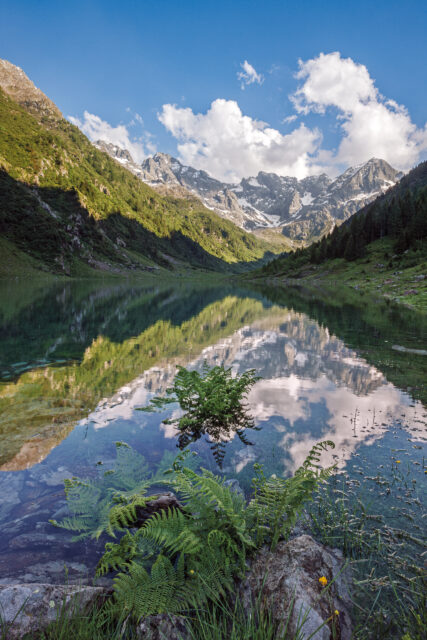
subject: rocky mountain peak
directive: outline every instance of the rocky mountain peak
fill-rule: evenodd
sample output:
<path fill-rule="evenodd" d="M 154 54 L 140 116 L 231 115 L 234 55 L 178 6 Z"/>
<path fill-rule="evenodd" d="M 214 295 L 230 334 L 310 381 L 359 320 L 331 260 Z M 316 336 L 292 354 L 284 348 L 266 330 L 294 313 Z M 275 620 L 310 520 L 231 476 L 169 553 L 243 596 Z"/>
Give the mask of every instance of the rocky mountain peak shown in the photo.
<path fill-rule="evenodd" d="M 41 90 L 37 88 L 20 67 L 14 65 L 8 61 L 0 59 L 0 87 L 7 95 L 34 115 L 40 116 L 43 115 L 54 116 L 58 118 L 62 118 L 62 114 L 56 106 Z"/>
<path fill-rule="evenodd" d="M 111 143 L 101 140 L 97 140 L 94 144 L 97 148 L 108 153 L 112 157 L 119 160 L 129 162 L 134 162 L 132 157 L 129 151 Z"/>
<path fill-rule="evenodd" d="M 153 159 L 156 163 L 163 164 L 169 164 L 173 162 L 178 164 L 182 164 L 180 162 L 169 154 L 161 152 L 156 152 L 152 157 L 152 161 Z"/>
<path fill-rule="evenodd" d="M 223 183 L 203 171 L 184 165 L 171 155 L 159 152 L 143 161 L 141 165 L 122 159 L 115 151 L 104 149 L 146 182 L 159 191 L 181 197 L 197 197 L 208 208 L 248 230 L 275 228 L 289 238 L 304 243 L 312 241 L 326 233 L 395 184 L 403 175 L 382 159 L 372 158 L 367 162 L 350 168 L 333 180 L 325 173 L 300 179 L 261 171 L 254 177 L 243 178 L 238 184 Z"/>

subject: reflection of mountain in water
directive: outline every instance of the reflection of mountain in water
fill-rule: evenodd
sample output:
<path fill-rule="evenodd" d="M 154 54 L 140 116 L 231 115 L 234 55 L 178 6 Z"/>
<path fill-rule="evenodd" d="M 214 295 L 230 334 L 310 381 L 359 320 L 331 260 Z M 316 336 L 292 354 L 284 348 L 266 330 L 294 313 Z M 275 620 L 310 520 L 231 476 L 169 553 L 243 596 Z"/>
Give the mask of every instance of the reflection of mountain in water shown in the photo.
<path fill-rule="evenodd" d="M 132 416 L 134 407 L 144 405 L 152 393 L 163 393 L 172 383 L 176 364 L 198 367 L 206 360 L 210 364 L 223 364 L 243 370 L 254 367 L 264 379 L 256 388 L 264 388 L 264 397 L 277 393 L 277 379 L 282 379 L 281 395 L 301 393 L 300 380 L 317 382 L 320 390 L 323 378 L 337 388 L 349 390 L 355 399 L 368 396 L 384 387 L 385 381 L 381 373 L 351 350 L 325 327 L 306 315 L 275 306 L 268 308 L 265 301 L 247 296 L 247 292 L 226 295 L 228 288 L 179 286 L 175 288 L 116 284 L 98 286 L 89 283 L 54 286 L 47 295 L 38 289 L 26 307 L 10 296 L 11 309 L 5 309 L 2 321 L 1 361 L 6 368 L 11 366 L 15 348 L 22 357 L 28 345 L 27 361 L 15 363 L 29 369 L 0 386 L 0 460 L 4 470 L 27 468 L 40 461 L 63 440 L 76 423 L 96 408 L 96 428 L 107 427 L 115 417 Z M 295 404 L 288 404 L 285 410 L 263 409 L 259 416 L 279 415 L 284 419 L 295 414 Z M 46 359 L 52 359 L 58 366 L 46 366 Z M 316 428 L 319 436 L 326 435 L 327 429 Z M 58 359 L 69 363 L 70 357 L 74 363 L 59 366 Z M 298 410 L 298 415 L 308 415 L 307 410 Z M 356 325 L 358 311 L 353 310 Z M 405 354 L 395 356 L 403 361 Z"/>
<path fill-rule="evenodd" d="M 265 321 L 238 330 L 231 336 L 205 349 L 193 366 L 200 367 L 203 361 L 207 361 L 209 365 L 222 364 L 226 366 L 238 365 L 240 372 L 253 367 L 261 377 L 266 379 L 295 374 L 300 377 L 315 380 L 324 375 L 337 384 L 348 387 L 357 395 L 366 395 L 384 383 L 384 378 L 378 370 L 357 356 L 355 351 L 347 348 L 341 340 L 329 334 L 328 329 L 320 326 L 304 314 L 285 311 L 281 314 L 276 308 Z M 175 367 L 155 368 L 144 373 L 136 386 L 144 385 L 147 390 L 156 394 L 164 393 L 167 387 L 171 386 L 175 372 Z"/>
<path fill-rule="evenodd" d="M 284 456 L 283 468 L 292 469 L 301 464 L 310 448 L 319 440 L 332 439 L 337 445 L 343 460 L 347 460 L 363 440 L 369 445 L 384 433 L 380 418 L 388 420 L 401 411 L 403 405 L 410 415 L 417 411 L 407 406 L 410 400 L 386 381 L 380 371 L 359 357 L 341 341 L 304 314 L 273 308 L 268 315 L 236 331 L 231 335 L 203 349 L 196 359 L 183 356 L 179 360 L 150 368 L 111 397 L 102 401 L 88 419 L 96 430 L 108 428 L 118 419 L 144 427 L 144 418 L 134 412 L 135 408 L 146 405 L 153 394 L 163 394 L 173 381 L 176 363 L 200 369 L 205 360 L 209 365 L 222 364 L 241 372 L 253 367 L 262 378 L 255 386 L 249 396 L 251 411 L 264 431 L 250 438 L 256 442 L 254 451 L 237 451 L 233 462 L 229 462 L 229 472 L 238 473 L 258 456 L 265 457 L 266 440 L 269 446 L 273 443 Z M 166 438 L 174 438 L 174 428 L 164 425 L 162 430 Z M 324 459 L 333 462 L 333 453 Z"/>

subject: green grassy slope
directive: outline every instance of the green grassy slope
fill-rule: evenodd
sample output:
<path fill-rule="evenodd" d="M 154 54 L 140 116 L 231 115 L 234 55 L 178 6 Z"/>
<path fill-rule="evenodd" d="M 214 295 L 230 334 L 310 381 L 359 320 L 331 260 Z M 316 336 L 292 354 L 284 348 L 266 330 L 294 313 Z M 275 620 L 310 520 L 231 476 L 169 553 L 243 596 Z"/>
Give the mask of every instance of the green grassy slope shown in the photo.
<path fill-rule="evenodd" d="M 394 253 L 392 238 L 384 238 L 369 244 L 363 257 L 350 261 L 340 258 L 331 259 L 319 264 L 296 265 L 293 269 L 289 267 L 268 276 L 274 281 L 281 283 L 294 284 L 305 283 L 318 289 L 320 285 L 336 292 L 336 287 L 340 285 L 405 305 L 421 311 L 427 311 L 427 249 L 409 250 L 405 253 L 400 255 Z"/>
<path fill-rule="evenodd" d="M 280 249 L 244 231 L 203 207 L 199 201 L 162 197 L 105 154 L 94 148 L 80 131 L 66 120 L 44 115 L 34 116 L 0 91 L 0 235 L 19 249 L 43 264 L 46 270 L 74 274 L 84 264 L 96 269 L 113 270 L 158 267 L 175 268 L 181 264 L 201 268 L 224 270 L 231 264 L 236 271 L 245 263 L 262 259 L 270 250 L 277 253 Z"/>

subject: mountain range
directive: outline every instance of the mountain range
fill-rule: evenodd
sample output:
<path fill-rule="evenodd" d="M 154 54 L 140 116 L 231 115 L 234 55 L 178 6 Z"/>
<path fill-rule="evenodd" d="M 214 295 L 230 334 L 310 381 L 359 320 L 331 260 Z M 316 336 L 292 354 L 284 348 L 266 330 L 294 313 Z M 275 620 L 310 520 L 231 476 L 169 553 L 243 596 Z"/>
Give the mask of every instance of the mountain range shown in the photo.
<path fill-rule="evenodd" d="M 77 275 L 95 270 L 118 272 L 140 270 L 193 268 L 220 271 L 240 271 L 259 266 L 283 251 L 311 244 L 345 221 L 356 211 L 398 182 L 402 175 L 383 160 L 373 159 L 332 179 L 325 174 L 301 179 L 262 172 L 255 177 L 243 178 L 239 184 L 222 183 L 205 172 L 184 165 L 170 155 L 158 153 L 138 164 L 127 151 L 106 142 L 91 143 L 80 130 L 63 117 L 56 105 L 38 89 L 20 68 L 4 60 L 0 60 L 0 245 L 3 260 L 0 264 L 0 275 L 31 272 L 35 269 Z"/>
<path fill-rule="evenodd" d="M 403 174 L 392 167 L 384 160 L 373 158 L 367 162 L 350 168 L 333 180 L 324 173 L 299 180 L 295 177 L 281 176 L 273 173 L 259 172 L 256 177 L 243 178 L 239 184 L 229 184 L 218 181 L 205 172 L 182 164 L 179 160 L 165 153 L 158 153 L 139 164 L 135 162 L 129 152 L 110 143 L 99 140 L 94 146 L 104 151 L 156 190 L 163 194 L 172 194 L 178 197 L 198 197 L 205 206 L 224 218 L 249 231 L 257 231 L 268 228 L 276 230 L 296 243 L 309 244 L 331 230 L 399 181 Z"/>

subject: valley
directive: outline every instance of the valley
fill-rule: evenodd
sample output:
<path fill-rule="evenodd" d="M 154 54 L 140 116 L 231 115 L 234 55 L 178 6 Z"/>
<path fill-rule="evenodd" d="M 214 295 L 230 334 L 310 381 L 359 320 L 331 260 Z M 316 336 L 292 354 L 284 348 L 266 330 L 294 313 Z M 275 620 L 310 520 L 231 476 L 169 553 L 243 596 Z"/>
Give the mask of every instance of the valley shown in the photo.
<path fill-rule="evenodd" d="M 165 102 L 157 118 L 175 139 L 176 153 L 163 153 L 136 110 L 121 106 L 132 121 L 114 126 L 86 110 L 82 119 L 64 113 L 19 67 L 0 59 L 0 586 L 0 637 L 45 640 L 159 640 L 163 637 L 188 640 L 421 640 L 425 623 L 424 534 L 427 464 L 427 162 L 394 161 L 390 148 L 361 138 L 365 155 L 321 148 L 322 133 L 311 123 L 284 134 L 243 113 L 235 100 L 217 99 L 205 113 Z M 376 105 L 405 122 L 406 110 L 373 89 L 363 93 L 366 76 L 361 65 L 356 82 L 336 95 L 346 107 L 336 118 L 349 140 L 353 121 L 347 95 L 361 91 L 359 111 Z M 283 131 L 300 116 L 323 117 L 333 102 L 314 103 L 320 85 L 308 82 L 304 102 L 301 87 L 291 98 L 295 114 L 281 117 Z M 237 171 L 208 160 L 224 132 L 232 139 L 236 117 L 241 129 L 232 158 Z M 259 75 L 246 59 L 237 73 L 241 92 L 267 87 L 280 68 Z M 133 77 L 128 96 L 109 86 L 103 106 L 130 99 L 138 83 Z M 92 603 L 71 609 L 63 595 L 80 590 Z M 122 54 L 114 49 L 107 75 L 126 72 Z M 279 573 L 268 600 L 263 597 L 268 566 Z M 67 104 L 71 90 L 68 81 L 58 82 L 58 104 Z M 220 111 L 220 128 L 213 136 L 209 126 L 214 103 Z M 318 59 L 344 63 L 343 83 L 351 65 L 334 52 Z M 85 100 L 97 100 L 95 74 L 85 88 Z M 334 96 L 341 79 L 328 71 L 329 95 Z M 424 133 L 409 126 L 413 149 Z M 313 73 L 300 62 L 299 81 Z M 306 145 L 292 163 L 294 144 Z M 241 612 L 251 579 L 256 584 Z M 261 584 L 250 574 L 261 565 Z M 305 572 L 306 586 L 299 587 L 299 571 Z M 239 157 L 240 142 L 248 158 Z"/>

